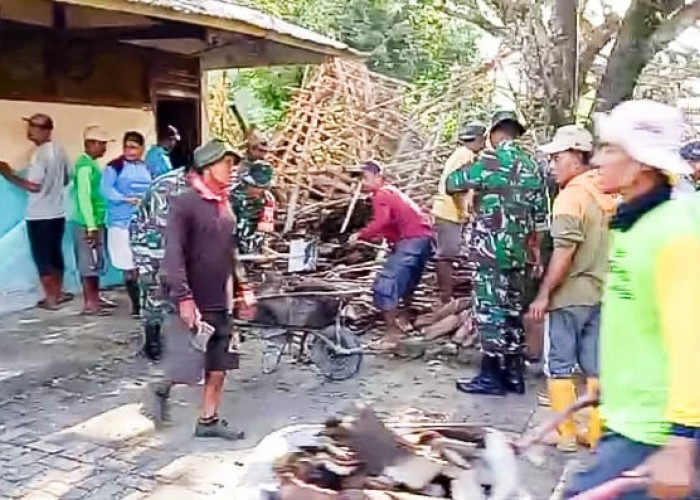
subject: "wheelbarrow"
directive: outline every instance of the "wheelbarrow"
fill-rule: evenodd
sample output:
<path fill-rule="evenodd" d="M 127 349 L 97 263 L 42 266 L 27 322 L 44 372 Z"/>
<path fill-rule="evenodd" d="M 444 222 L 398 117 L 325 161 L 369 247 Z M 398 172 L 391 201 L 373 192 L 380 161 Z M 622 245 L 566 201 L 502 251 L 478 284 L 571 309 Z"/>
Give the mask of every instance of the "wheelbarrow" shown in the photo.
<path fill-rule="evenodd" d="M 348 328 L 346 320 L 349 308 L 348 301 L 355 292 L 345 293 L 341 291 L 307 291 L 258 296 L 254 317 L 250 319 L 234 319 L 234 325 L 240 329 L 256 332 L 265 343 L 262 359 L 262 371 L 267 374 L 275 372 L 285 354 L 292 356 L 297 361 L 311 361 L 323 376 L 330 380 L 341 381 L 354 377 L 360 369 L 363 357 L 363 349 L 357 335 Z"/>

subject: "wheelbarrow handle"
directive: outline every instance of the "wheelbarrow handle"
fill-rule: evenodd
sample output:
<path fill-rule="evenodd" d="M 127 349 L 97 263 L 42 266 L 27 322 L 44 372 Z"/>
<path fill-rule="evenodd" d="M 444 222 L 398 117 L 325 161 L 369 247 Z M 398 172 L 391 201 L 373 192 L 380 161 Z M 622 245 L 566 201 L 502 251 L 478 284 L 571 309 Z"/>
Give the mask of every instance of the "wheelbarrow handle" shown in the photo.
<path fill-rule="evenodd" d="M 613 500 L 626 493 L 646 489 L 649 485 L 650 481 L 648 477 L 619 477 L 602 484 L 590 490 L 580 493 L 570 500 Z"/>

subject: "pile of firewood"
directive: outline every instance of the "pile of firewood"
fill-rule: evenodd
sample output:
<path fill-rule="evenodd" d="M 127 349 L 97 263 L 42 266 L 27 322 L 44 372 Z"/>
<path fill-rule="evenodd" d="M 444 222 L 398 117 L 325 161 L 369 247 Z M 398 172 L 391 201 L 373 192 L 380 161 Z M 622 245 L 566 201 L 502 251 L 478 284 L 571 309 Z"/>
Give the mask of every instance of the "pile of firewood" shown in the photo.
<path fill-rule="evenodd" d="M 278 493 L 281 500 L 415 500 L 433 498 L 448 498 L 456 500 L 486 500 L 525 499 L 530 497 L 520 485 L 515 449 L 504 434 L 495 430 L 464 423 L 454 424 L 438 422 L 387 426 L 368 409 L 363 409 L 357 418 L 330 419 L 320 434 L 317 444 L 290 452 L 277 461 L 275 471 L 280 484 Z"/>

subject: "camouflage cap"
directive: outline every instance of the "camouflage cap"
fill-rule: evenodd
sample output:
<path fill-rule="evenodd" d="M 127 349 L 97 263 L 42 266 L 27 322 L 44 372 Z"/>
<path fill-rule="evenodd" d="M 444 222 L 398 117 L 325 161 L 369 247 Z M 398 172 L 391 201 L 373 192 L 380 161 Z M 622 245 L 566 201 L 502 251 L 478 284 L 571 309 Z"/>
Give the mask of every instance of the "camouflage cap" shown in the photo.
<path fill-rule="evenodd" d="M 248 164 L 245 172 L 241 176 L 241 181 L 249 185 L 259 187 L 269 187 L 272 185 L 273 175 L 273 170 L 271 165 L 266 162 L 256 161 Z"/>
<path fill-rule="evenodd" d="M 500 125 L 504 123 L 512 123 L 517 127 L 519 131 L 519 135 L 523 135 L 527 129 L 520 120 L 516 112 L 509 110 L 499 110 L 492 115 L 490 128 L 489 131 L 492 131 Z"/>
<path fill-rule="evenodd" d="M 472 141 L 480 137 L 484 136 L 486 132 L 486 128 L 483 124 L 475 122 L 465 122 L 460 128 L 458 135 L 458 140 L 467 142 L 468 141 Z"/>

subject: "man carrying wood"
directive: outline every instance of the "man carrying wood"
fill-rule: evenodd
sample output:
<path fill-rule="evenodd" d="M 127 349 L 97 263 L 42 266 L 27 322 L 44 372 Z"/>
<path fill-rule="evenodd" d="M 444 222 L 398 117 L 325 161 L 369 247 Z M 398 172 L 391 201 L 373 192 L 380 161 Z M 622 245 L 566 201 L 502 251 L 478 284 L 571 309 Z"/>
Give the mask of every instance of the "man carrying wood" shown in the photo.
<path fill-rule="evenodd" d="M 593 136 L 584 128 L 575 124 L 559 128 L 551 143 L 542 146 L 541 151 L 550 157 L 553 173 L 560 190 L 554 202 L 551 232 L 554 249 L 546 272 L 536 297 L 529 307 L 529 316 L 536 321 L 542 321 L 548 312 L 549 316 L 547 367 L 549 394 L 552 410 L 562 412 L 576 401 L 576 392 L 574 376 L 577 364 L 588 378 L 587 384 L 589 392 L 598 392 L 598 338 L 600 322 L 600 304 L 604 279 L 607 269 L 608 220 L 615 208 L 615 199 L 601 190 L 599 173 L 589 168 L 593 147 Z M 558 449 L 568 452 L 577 451 L 577 437 L 573 415 L 559 426 Z M 593 410 L 589 424 L 588 434 L 585 441 L 592 447 L 596 445 L 601 432 L 597 410 Z"/>
<path fill-rule="evenodd" d="M 454 265 L 459 256 L 460 250 L 462 245 L 463 227 L 469 216 L 469 207 L 459 202 L 466 201 L 462 199 L 458 200 L 446 194 L 445 187 L 447 176 L 457 169 L 473 163 L 477 154 L 484 148 L 486 128 L 482 125 L 477 123 L 465 123 L 460 129 L 458 139 L 459 145 L 446 162 L 438 186 L 438 193 L 434 199 L 432 213 L 434 215 L 437 241 L 436 264 L 436 269 L 440 299 L 443 304 L 449 303 L 453 298 L 453 283 Z M 466 194 L 459 198 L 466 198 Z"/>
<path fill-rule="evenodd" d="M 600 166 L 601 184 L 606 192 L 620 194 L 623 199 L 611 221 L 609 269 L 603 297 L 600 339 L 600 410 L 607 432 L 598 445 L 595 462 L 589 470 L 575 476 L 565 495 L 569 498 L 622 476 L 640 476 L 649 480 L 648 492 L 623 497 L 643 500 L 650 498 L 676 499 L 689 497 L 696 478 L 696 460 L 700 428 L 700 257 L 700 200 L 697 194 L 673 200 L 671 178 L 691 174 L 691 169 L 679 153 L 684 126 L 683 114 L 679 109 L 652 101 L 629 101 L 618 106 L 610 114 L 601 116 L 597 123 L 597 132 L 602 144 L 593 161 Z"/>
<path fill-rule="evenodd" d="M 485 151 L 475 163 L 455 171 L 447 177 L 446 190 L 450 196 L 474 190 L 477 210 L 470 237 L 469 259 L 477 266 L 475 286 L 475 318 L 483 354 L 479 373 L 473 380 L 457 380 L 457 389 L 466 393 L 503 396 L 507 392 L 524 393 L 524 364 L 523 293 L 528 256 L 539 257 L 537 232 L 546 228 L 547 208 L 542 175 L 533 158 L 516 141 L 526 130 L 512 111 L 498 111 L 492 118 L 489 140 L 492 149 Z"/>
<path fill-rule="evenodd" d="M 399 307 L 401 300 L 406 311 L 410 311 L 411 298 L 420 281 L 427 262 L 431 258 L 433 251 L 433 229 L 428 216 L 416 203 L 386 180 L 383 168 L 378 162 L 368 161 L 362 166 L 363 180 L 363 189 L 372 195 L 373 216 L 371 222 L 348 240 L 350 244 L 355 244 L 358 240 L 369 241 L 379 241 L 384 239 L 389 243 L 391 250 L 381 271 L 377 274 L 373 288 L 375 306 L 382 312 L 386 323 L 387 335 L 377 346 L 380 350 L 394 350 L 402 333 L 398 323 Z"/>

